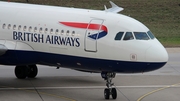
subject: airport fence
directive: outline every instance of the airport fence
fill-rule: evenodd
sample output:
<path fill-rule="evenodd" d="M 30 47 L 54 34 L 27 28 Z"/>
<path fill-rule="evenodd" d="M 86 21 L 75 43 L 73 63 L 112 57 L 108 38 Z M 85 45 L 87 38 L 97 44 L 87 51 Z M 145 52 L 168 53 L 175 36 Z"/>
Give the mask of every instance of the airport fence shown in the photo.
<path fill-rule="evenodd" d="M 121 13 L 132 17 L 138 20 L 146 25 L 151 30 L 164 46 L 169 47 L 180 47 L 180 17 L 179 13 L 180 9 L 180 4 L 179 0 L 130 0 L 132 1 L 126 0 L 111 0 L 115 3 L 120 6 L 124 8 L 124 9 Z M 107 5 L 107 7 L 110 7 L 109 0 L 0 0 L 1 1 L 17 2 L 35 4 L 47 5 L 51 5 L 69 7 L 82 8 L 91 9 L 104 10 L 104 5 Z"/>

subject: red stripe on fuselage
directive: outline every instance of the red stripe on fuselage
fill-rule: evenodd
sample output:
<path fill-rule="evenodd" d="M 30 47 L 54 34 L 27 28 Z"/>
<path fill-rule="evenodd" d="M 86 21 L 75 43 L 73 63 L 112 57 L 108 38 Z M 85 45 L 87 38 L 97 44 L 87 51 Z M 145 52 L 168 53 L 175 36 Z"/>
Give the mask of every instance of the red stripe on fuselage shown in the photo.
<path fill-rule="evenodd" d="M 101 27 L 100 31 L 101 30 L 108 32 L 107 31 L 107 27 L 103 25 L 102 26 L 99 24 L 93 24 L 85 23 L 71 22 L 58 22 L 60 23 L 67 26 L 72 27 L 79 28 L 88 29 L 86 28 L 90 29 L 99 30 L 99 28 Z"/>

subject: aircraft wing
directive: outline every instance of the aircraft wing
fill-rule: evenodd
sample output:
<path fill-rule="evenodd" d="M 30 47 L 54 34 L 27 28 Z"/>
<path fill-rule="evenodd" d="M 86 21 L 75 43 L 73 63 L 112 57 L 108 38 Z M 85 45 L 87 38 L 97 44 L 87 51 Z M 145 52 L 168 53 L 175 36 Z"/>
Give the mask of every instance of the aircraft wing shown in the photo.
<path fill-rule="evenodd" d="M 33 50 L 32 47 L 27 44 L 22 42 L 18 42 L 6 40 L 0 40 L 0 56 L 4 55 L 6 52 L 6 51 L 11 50 Z"/>
<path fill-rule="evenodd" d="M 125 9 L 123 8 L 118 6 L 114 3 L 111 1 L 109 1 L 112 7 L 107 9 L 106 5 L 105 7 L 105 11 L 108 12 L 117 13 Z"/>

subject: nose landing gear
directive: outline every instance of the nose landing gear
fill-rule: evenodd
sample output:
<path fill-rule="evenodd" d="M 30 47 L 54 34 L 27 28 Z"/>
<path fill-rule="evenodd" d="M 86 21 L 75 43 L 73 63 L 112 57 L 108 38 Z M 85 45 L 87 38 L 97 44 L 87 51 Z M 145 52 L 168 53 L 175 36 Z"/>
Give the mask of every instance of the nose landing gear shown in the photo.
<path fill-rule="evenodd" d="M 116 73 L 103 73 L 102 71 L 101 75 L 104 80 L 106 80 L 106 84 L 107 88 L 105 89 L 104 90 L 104 95 L 105 99 L 109 99 L 110 98 L 110 94 L 114 100 L 115 99 L 117 98 L 117 93 L 116 88 L 111 87 L 115 84 L 113 82 L 112 84 L 112 79 L 115 78 Z"/>

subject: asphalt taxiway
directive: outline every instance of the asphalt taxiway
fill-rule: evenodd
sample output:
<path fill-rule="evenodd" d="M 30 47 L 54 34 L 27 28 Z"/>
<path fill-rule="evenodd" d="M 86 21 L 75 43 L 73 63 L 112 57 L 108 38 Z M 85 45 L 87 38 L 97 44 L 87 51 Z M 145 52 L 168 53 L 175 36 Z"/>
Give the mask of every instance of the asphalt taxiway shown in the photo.
<path fill-rule="evenodd" d="M 61 68 L 57 69 L 53 67 L 44 66 L 38 65 L 39 72 L 37 78 L 33 79 L 29 79 L 21 80 L 16 78 L 14 74 L 14 67 L 10 66 L 0 66 L 0 101 L 106 101 L 103 94 L 105 86 L 105 81 L 101 78 L 100 74 L 92 73 L 85 73 L 68 69 Z M 132 74 L 118 74 L 113 81 L 117 90 L 118 97 L 117 97 L 116 101 L 179 101 L 180 99 L 180 48 L 167 48 L 169 55 L 169 60 L 167 64 L 162 68 L 158 70 L 146 73 Z"/>

